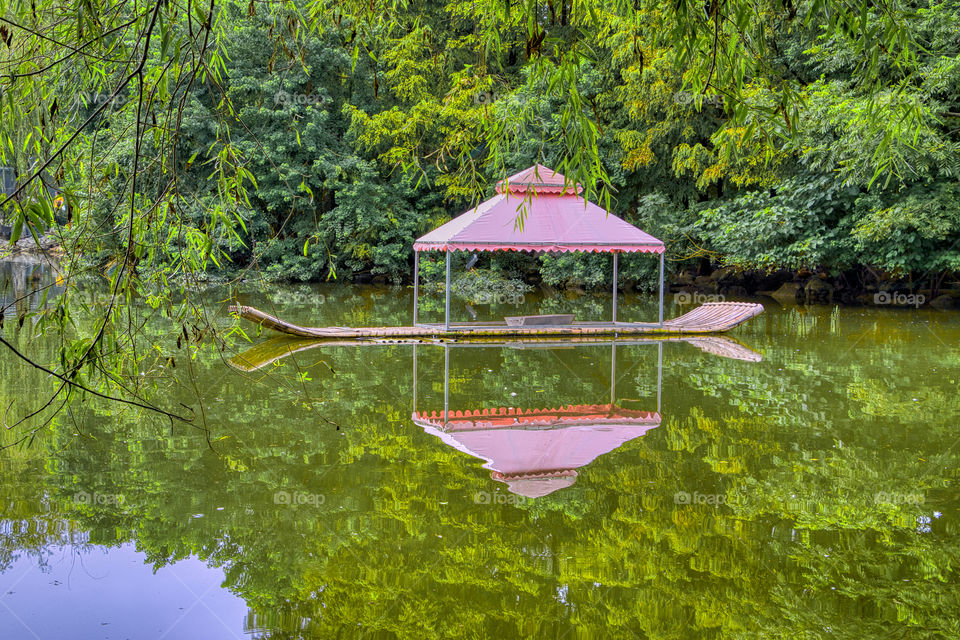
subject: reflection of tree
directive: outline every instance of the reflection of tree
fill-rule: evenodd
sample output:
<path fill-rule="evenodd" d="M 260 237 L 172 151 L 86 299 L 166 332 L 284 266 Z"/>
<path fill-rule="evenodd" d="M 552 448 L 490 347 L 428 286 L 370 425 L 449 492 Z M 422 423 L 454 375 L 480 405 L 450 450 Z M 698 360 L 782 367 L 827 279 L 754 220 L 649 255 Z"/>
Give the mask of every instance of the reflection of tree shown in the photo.
<path fill-rule="evenodd" d="M 713 357 L 686 345 L 664 345 L 664 425 L 594 461 L 572 487 L 533 502 L 477 505 L 474 495 L 499 489 L 479 463 L 442 445 L 411 423 L 411 346 L 331 347 L 296 355 L 255 374 L 236 374 L 211 352 L 198 355 L 193 369 L 204 400 L 214 450 L 200 431 L 156 423 L 128 411 L 112 417 L 95 405 L 75 414 L 84 436 L 65 418 L 35 448 L 4 453 L 0 474 L 4 532 L 16 522 L 34 523 L 0 540 L 5 559 L 59 539 L 53 532 L 79 531 L 100 545 L 132 540 L 159 566 L 193 554 L 225 570 L 225 585 L 247 600 L 266 638 L 352 637 L 360 630 L 388 637 L 505 637 L 564 636 L 681 638 L 957 636 L 957 526 L 947 517 L 958 496 L 942 470 L 957 467 L 950 422 L 957 409 L 948 379 L 911 378 L 909 347 L 876 345 L 869 356 L 830 357 L 830 348 L 784 332 L 756 365 Z M 610 353 L 592 347 L 584 349 L 466 349 L 452 360 L 452 398 L 460 408 L 507 405 L 531 407 L 606 400 Z M 409 314 L 404 296 L 367 296 L 355 292 L 331 293 L 325 304 L 353 310 L 337 315 L 319 306 L 308 314 L 342 324 Z M 651 348 L 618 349 L 618 397 L 646 409 L 650 389 L 637 385 L 656 370 Z M 425 345 L 418 350 L 421 410 L 442 402 L 442 348 Z M 35 380 L 1 357 L 0 401 Z M 123 506 L 76 504 L 72 497 L 79 491 L 123 495 Z M 674 493 L 722 494 L 725 505 L 675 504 Z M 325 496 L 322 504 L 277 505 L 277 491 Z M 876 502 L 878 491 L 923 494 L 923 504 Z M 170 391 L 172 401 L 191 402 L 185 378 Z M 955 353 L 930 353 L 936 367 L 956 366 Z M 906 398 L 902 390 L 923 383 L 926 392 Z M 914 396 L 936 411 L 912 411 Z"/>
<path fill-rule="evenodd" d="M 0 313 L 9 317 L 22 317 L 32 311 L 36 311 L 41 304 L 47 300 L 52 300 L 63 291 L 64 287 L 53 282 L 58 270 L 50 262 L 21 259 L 15 260 L 5 259 L 0 262 Z"/>

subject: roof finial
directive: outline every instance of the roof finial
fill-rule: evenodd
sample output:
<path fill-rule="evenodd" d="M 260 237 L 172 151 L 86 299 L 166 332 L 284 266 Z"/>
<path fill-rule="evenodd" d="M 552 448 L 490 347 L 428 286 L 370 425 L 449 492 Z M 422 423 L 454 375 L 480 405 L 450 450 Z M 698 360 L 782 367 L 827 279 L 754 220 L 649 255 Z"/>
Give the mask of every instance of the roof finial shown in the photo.
<path fill-rule="evenodd" d="M 579 183 L 575 185 L 567 183 L 565 176 L 544 165 L 536 164 L 516 174 L 498 182 L 496 189 L 497 193 L 503 193 L 507 191 L 517 194 L 526 194 L 529 190 L 539 194 L 560 194 L 574 196 L 582 191 L 582 187 Z"/>

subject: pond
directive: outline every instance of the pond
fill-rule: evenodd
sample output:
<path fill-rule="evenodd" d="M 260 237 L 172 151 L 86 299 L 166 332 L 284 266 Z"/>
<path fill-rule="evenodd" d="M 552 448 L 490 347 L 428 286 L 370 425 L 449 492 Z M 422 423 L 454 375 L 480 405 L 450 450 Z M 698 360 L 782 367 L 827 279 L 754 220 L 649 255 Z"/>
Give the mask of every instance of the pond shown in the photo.
<path fill-rule="evenodd" d="M 166 408 L 193 407 L 196 424 L 185 427 L 129 407 L 83 402 L 63 411 L 27 445 L 0 451 L 0 626 L 2 638 L 768 638 L 959 637 L 960 625 L 958 510 L 960 315 L 932 310 L 782 306 L 765 299 L 767 312 L 729 334 L 731 341 L 603 341 L 569 344 L 399 344 L 307 346 L 262 335 L 189 356 L 186 345 L 162 344 L 164 367 L 144 371 Z M 410 290 L 344 286 L 273 287 L 263 294 L 251 286 L 240 299 L 302 324 L 357 326 L 408 323 L 411 306 Z M 0 397 L 9 414 L 24 415 L 51 389 L 49 380 L 3 349 Z M 514 303 L 526 312 L 566 312 L 601 318 L 610 296 L 529 296 Z M 11 343 L 53 359 L 53 338 L 7 320 L 3 334 Z M 619 308 L 624 320 L 655 316 L 654 300 L 626 295 Z M 229 292 L 211 289 L 205 300 L 224 327 Z M 459 302 L 456 313 L 503 313 Z M 420 309 L 438 313 L 439 297 Z"/>

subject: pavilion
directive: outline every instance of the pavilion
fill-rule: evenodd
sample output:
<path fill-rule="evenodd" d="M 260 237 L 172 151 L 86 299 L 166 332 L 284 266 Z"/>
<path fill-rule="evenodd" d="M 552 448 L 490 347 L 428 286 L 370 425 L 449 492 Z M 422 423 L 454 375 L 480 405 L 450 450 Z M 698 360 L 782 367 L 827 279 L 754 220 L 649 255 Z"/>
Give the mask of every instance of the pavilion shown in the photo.
<path fill-rule="evenodd" d="M 415 326 L 426 326 L 418 322 L 419 256 L 421 251 L 446 251 L 445 318 L 443 328 L 450 331 L 451 254 L 455 251 L 600 252 L 613 254 L 612 321 L 607 326 L 640 324 L 617 322 L 618 257 L 620 253 L 654 253 L 660 255 L 659 276 L 659 311 L 657 324 L 649 326 L 663 327 L 664 289 L 664 258 L 665 246 L 663 242 L 580 196 L 581 186 L 569 183 L 564 176 L 547 167 L 537 164 L 497 183 L 495 196 L 421 237 L 415 241 L 414 294 L 413 322 Z M 470 328 L 461 322 L 460 329 Z"/>
<path fill-rule="evenodd" d="M 763 312 L 763 305 L 751 302 L 707 302 L 678 317 L 664 321 L 664 243 L 580 196 L 580 185 L 569 184 L 564 176 L 539 164 L 498 182 L 495 196 L 416 240 L 414 246 L 413 326 L 367 327 L 306 327 L 293 324 L 252 307 L 238 304 L 230 307 L 231 312 L 242 318 L 285 334 L 322 340 L 411 339 L 428 337 L 465 339 L 536 338 L 547 336 L 563 336 L 567 338 L 598 336 L 714 334 L 730 330 Z M 451 323 L 451 259 L 453 251 L 601 252 L 613 255 L 612 312 L 611 321 L 577 321 L 572 314 L 513 316 L 493 321 Z M 659 308 L 657 322 L 619 322 L 617 317 L 618 287 L 618 257 L 620 253 L 659 253 Z M 446 251 L 444 323 L 423 323 L 419 321 L 419 258 L 422 251 Z"/>

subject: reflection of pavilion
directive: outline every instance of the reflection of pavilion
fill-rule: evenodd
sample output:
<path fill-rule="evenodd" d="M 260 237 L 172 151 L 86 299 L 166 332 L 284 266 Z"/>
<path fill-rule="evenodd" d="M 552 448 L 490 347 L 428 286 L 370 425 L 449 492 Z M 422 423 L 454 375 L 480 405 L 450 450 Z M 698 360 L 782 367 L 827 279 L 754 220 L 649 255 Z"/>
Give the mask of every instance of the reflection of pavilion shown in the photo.
<path fill-rule="evenodd" d="M 523 409 L 512 407 L 459 411 L 449 411 L 449 368 L 450 349 L 473 346 L 444 344 L 444 411 L 419 412 L 416 407 L 417 395 L 416 347 L 414 345 L 414 410 L 412 418 L 416 424 L 448 445 L 471 456 L 485 460 L 484 467 L 490 470 L 493 479 L 506 483 L 512 493 L 531 498 L 541 497 L 574 484 L 580 468 L 661 424 L 660 397 L 662 377 L 662 343 L 657 343 L 658 355 L 656 412 L 633 410 L 616 406 L 616 348 L 618 343 L 611 344 L 610 402 L 606 404 L 585 404 L 548 408 Z"/>
<path fill-rule="evenodd" d="M 574 484 L 579 468 L 659 425 L 661 421 L 662 351 L 664 342 L 686 343 L 715 356 L 748 362 L 759 362 L 763 357 L 742 344 L 723 336 L 662 336 L 634 339 L 587 338 L 524 338 L 506 342 L 488 338 L 432 343 L 444 348 L 444 399 L 442 411 L 421 412 L 417 410 L 417 349 L 426 346 L 421 338 L 322 341 L 284 336 L 265 341 L 230 359 L 229 364 L 241 371 L 256 371 L 291 355 L 322 347 L 346 346 L 371 348 L 380 345 L 411 344 L 413 351 L 413 422 L 459 451 L 484 460 L 494 479 L 505 482 L 513 493 L 529 497 L 540 497 Z M 575 348 L 584 345 L 609 345 L 611 349 L 610 399 L 606 404 L 579 404 L 548 408 L 521 409 L 513 407 L 460 411 L 449 411 L 449 362 L 451 349 L 488 348 Z M 658 349 L 656 407 L 654 412 L 625 409 L 616 404 L 616 362 L 617 346 L 654 345 Z"/>

